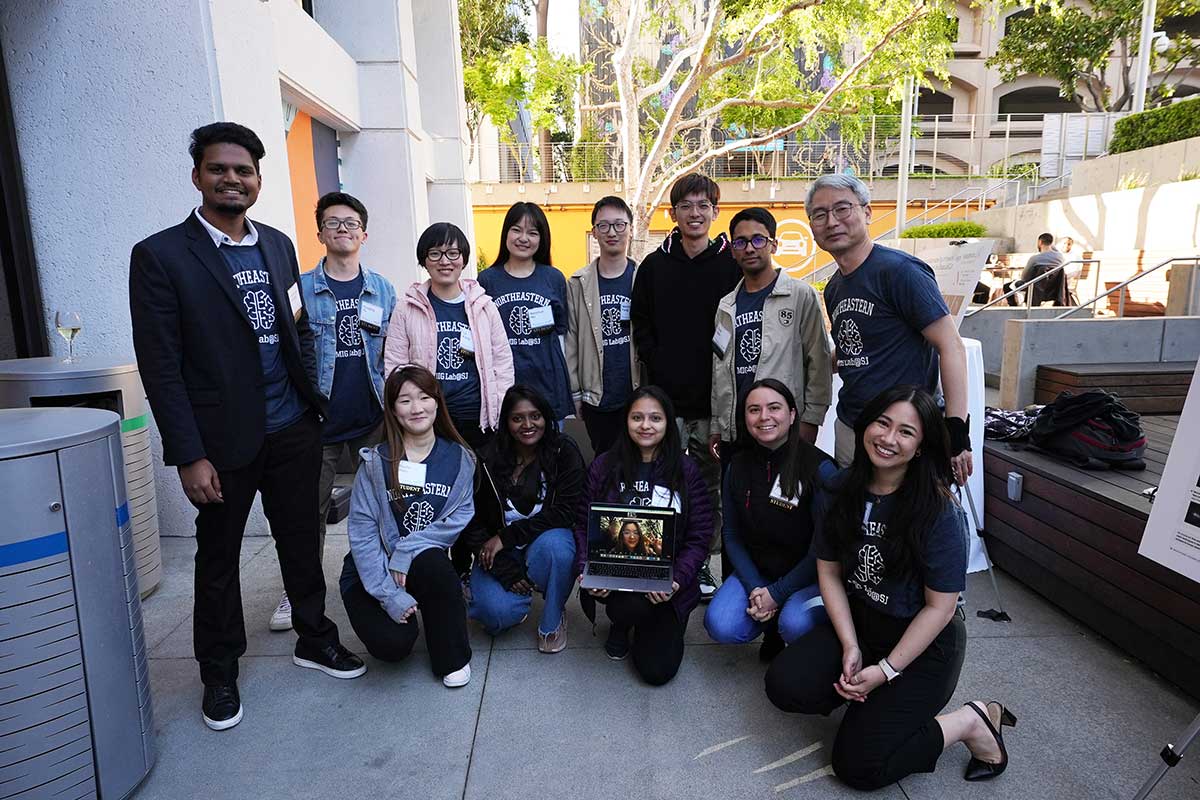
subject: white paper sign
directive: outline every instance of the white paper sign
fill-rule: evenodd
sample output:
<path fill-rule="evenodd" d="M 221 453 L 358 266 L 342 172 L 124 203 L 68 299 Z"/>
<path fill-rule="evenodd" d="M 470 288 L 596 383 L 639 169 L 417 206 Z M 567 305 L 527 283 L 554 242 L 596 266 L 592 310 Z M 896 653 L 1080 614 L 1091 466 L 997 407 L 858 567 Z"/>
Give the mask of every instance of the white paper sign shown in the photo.
<path fill-rule="evenodd" d="M 960 326 L 965 315 L 975 288 L 993 247 L 991 242 L 966 239 L 962 245 L 950 245 L 922 253 L 919 257 L 933 269 L 939 289 L 955 321 L 956 327 Z"/>

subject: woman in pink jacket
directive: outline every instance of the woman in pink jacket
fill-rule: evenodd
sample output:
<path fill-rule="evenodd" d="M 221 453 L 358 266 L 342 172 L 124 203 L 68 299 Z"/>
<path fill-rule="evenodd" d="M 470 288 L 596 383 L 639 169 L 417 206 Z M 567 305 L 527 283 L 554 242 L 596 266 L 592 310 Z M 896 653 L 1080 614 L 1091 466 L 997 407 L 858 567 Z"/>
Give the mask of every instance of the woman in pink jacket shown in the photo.
<path fill-rule="evenodd" d="M 503 395 L 514 382 L 513 360 L 507 336 L 496 306 L 476 280 L 460 278 L 471 251 L 463 230 L 451 223 L 441 222 L 433 224 L 421 234 L 417 246 L 417 259 L 431 276 L 426 282 L 412 284 L 397 302 L 388 327 L 384 355 L 386 375 L 399 365 L 416 364 L 431 370 L 440 382 L 454 426 L 472 448 L 479 450 L 497 428 Z"/>

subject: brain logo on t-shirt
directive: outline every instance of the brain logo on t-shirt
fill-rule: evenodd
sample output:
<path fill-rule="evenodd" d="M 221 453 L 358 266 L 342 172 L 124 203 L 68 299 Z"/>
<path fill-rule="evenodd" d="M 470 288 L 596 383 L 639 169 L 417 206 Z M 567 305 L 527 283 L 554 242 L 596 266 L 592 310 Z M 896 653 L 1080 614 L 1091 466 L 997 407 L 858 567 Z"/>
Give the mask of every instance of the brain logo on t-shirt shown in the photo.
<path fill-rule="evenodd" d="M 263 290 L 253 290 L 244 295 L 244 305 L 251 323 L 256 330 L 261 331 L 270 329 L 275 324 L 275 312 L 273 302 L 268 292 Z"/>
<path fill-rule="evenodd" d="M 529 311 L 525 306 L 517 306 L 510 312 L 509 319 L 509 326 L 512 332 L 519 336 L 526 336 L 532 333 L 532 327 L 530 322 Z"/>
<path fill-rule="evenodd" d="M 433 521 L 433 508 L 427 501 L 418 501 L 409 505 L 403 517 L 403 523 L 405 528 L 410 532 L 414 532 L 421 531 Z"/>
<path fill-rule="evenodd" d="M 340 342 L 347 347 L 354 347 L 359 345 L 361 340 L 361 335 L 359 331 L 359 319 L 357 314 L 349 314 L 342 317 L 338 324 L 338 337 Z"/>
<path fill-rule="evenodd" d="M 865 544 L 859 551 L 859 564 L 853 576 L 861 582 L 878 585 L 882 579 L 885 565 L 881 554 L 877 547 L 871 544 Z"/>
<path fill-rule="evenodd" d="M 603 310 L 601 319 L 602 331 L 602 336 L 611 338 L 619 336 L 622 331 L 619 308 L 608 308 Z"/>
<path fill-rule="evenodd" d="M 458 370 L 463 364 L 463 360 L 459 351 L 456 340 L 451 337 L 443 337 L 439 343 L 437 349 L 437 361 L 439 366 L 445 370 Z"/>
<path fill-rule="evenodd" d="M 837 338 L 837 347 L 839 354 L 854 356 L 860 355 L 863 349 L 863 343 L 860 331 L 851 319 L 843 319 L 839 327 Z"/>
<path fill-rule="evenodd" d="M 761 330 L 757 328 L 750 328 L 743 333 L 739 342 L 739 350 L 743 360 L 747 362 L 757 362 L 761 349 Z"/>

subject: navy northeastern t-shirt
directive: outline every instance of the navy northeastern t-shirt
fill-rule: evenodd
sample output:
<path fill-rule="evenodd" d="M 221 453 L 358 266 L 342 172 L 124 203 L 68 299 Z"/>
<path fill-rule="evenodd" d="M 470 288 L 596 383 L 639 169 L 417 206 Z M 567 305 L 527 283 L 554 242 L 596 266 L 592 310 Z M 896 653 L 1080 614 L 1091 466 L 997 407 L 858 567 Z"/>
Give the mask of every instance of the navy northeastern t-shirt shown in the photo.
<path fill-rule="evenodd" d="M 843 576 L 848 595 L 861 598 L 878 611 L 894 617 L 912 618 L 925 606 L 924 587 L 947 594 L 964 591 L 968 554 L 968 532 L 965 515 L 960 507 L 948 502 L 925 537 L 923 547 L 914 573 L 902 576 L 888 574 L 887 565 L 893 547 L 889 539 L 888 522 L 892 512 L 894 496 L 868 496 L 854 570 Z M 826 492 L 819 502 L 813 546 L 817 558 L 828 561 L 839 561 L 837 550 L 827 537 L 822 521 L 831 501 Z M 833 481 L 836 486 L 845 475 L 843 470 Z"/>
<path fill-rule="evenodd" d="M 281 347 L 279 314 L 291 313 L 289 309 L 275 307 L 270 275 L 259 245 L 249 246 L 223 246 L 217 248 L 229 269 L 237 291 L 241 294 L 243 310 L 252 327 L 258 344 L 263 376 L 266 414 L 265 431 L 270 434 L 281 430 L 298 420 L 305 413 L 306 405 L 289 379 Z"/>
<path fill-rule="evenodd" d="M 351 281 L 342 281 L 326 276 L 327 284 L 335 298 L 336 317 L 334 334 L 335 342 L 334 374 L 329 399 L 329 413 L 323 427 L 322 438 L 324 444 L 332 444 L 365 435 L 375 429 L 382 421 L 382 409 L 374 394 L 361 330 L 359 326 L 359 311 L 363 280 L 361 272 Z"/>
<path fill-rule="evenodd" d="M 601 313 L 601 332 L 603 344 L 603 382 L 601 402 L 597 408 L 602 411 L 610 411 L 623 408 L 632 392 L 630 354 L 631 328 L 629 320 L 621 321 L 621 306 L 629 307 L 633 282 L 634 264 L 630 260 L 623 275 L 613 278 L 598 277 Z"/>
<path fill-rule="evenodd" d="M 460 345 L 461 330 L 469 330 L 464 294 L 452 302 L 443 301 L 430 291 L 428 297 L 435 313 L 437 342 L 436 359 L 436 376 L 442 387 L 447 407 L 453 418 L 477 421 L 480 415 L 481 396 L 479 372 L 474 357 L 461 352 Z"/>
<path fill-rule="evenodd" d="M 899 384 L 914 384 L 935 393 L 938 381 L 938 360 L 936 352 L 920 333 L 928 325 L 949 314 L 930 267 L 920 260 L 900 251 L 876 245 L 863 263 L 847 277 L 836 270 L 823 291 L 836 348 L 837 370 L 843 383 L 838 397 L 837 417 L 852 429 L 862 409 L 878 393 Z"/>
<path fill-rule="evenodd" d="M 493 299 L 502 319 L 513 355 L 515 382 L 532 386 L 548 400 L 558 421 L 574 413 L 568 373 L 560 337 L 565 336 L 568 328 L 565 279 L 562 273 L 549 265 L 537 264 L 532 275 L 524 278 L 513 277 L 501 266 L 488 268 L 479 274 L 478 282 Z M 534 330 L 530 310 L 539 307 L 548 307 L 552 310 L 553 326 L 545 330 Z"/>
<path fill-rule="evenodd" d="M 447 499 L 458 475 L 461 462 L 461 449 L 455 443 L 436 436 L 434 447 L 422 462 L 426 467 L 424 490 L 416 493 L 405 491 L 401 492 L 403 503 L 390 502 L 398 526 L 402 537 L 421 530 L 441 516 Z M 383 456 L 385 468 L 395 469 L 395 465 L 390 460 L 390 447 L 385 443 L 380 446 L 380 452 Z M 389 501 L 397 499 L 389 489 Z"/>
<path fill-rule="evenodd" d="M 773 290 L 778 279 L 777 275 L 774 281 L 762 289 L 754 292 L 747 292 L 744 284 L 739 288 L 735 297 L 734 334 L 732 345 L 736 347 L 734 354 L 735 384 L 738 398 L 754 380 L 762 345 L 762 317 L 765 300 Z"/>

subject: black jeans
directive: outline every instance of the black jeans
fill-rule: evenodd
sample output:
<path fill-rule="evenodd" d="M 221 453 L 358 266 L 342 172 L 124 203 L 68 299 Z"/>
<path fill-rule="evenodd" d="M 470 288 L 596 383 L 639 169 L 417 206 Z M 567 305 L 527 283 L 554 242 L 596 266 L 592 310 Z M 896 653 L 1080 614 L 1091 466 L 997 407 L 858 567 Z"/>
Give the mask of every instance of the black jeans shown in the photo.
<path fill-rule="evenodd" d="M 604 601 L 607 615 L 614 627 L 633 628 L 633 638 L 631 651 L 634 667 L 643 680 L 654 686 L 664 685 L 676 675 L 681 664 L 684 652 L 684 635 L 687 625 L 687 617 L 681 620 L 670 602 L 653 604 L 642 593 L 626 592 L 613 592 Z"/>
<path fill-rule="evenodd" d="M 874 689 L 864 703 L 850 703 L 836 736 L 831 759 L 834 772 L 849 785 L 860 790 L 875 790 L 916 772 L 932 772 L 945 745 L 941 730 L 934 718 L 950 700 L 958 680 L 965 652 L 965 625 L 956 615 L 921 655 L 909 665 L 895 682 Z M 776 707 L 789 712 L 827 715 L 846 702 L 832 688 L 841 672 L 842 647 L 831 625 L 822 625 L 790 645 L 771 663 L 765 678 L 767 696 Z M 904 632 L 911 620 L 887 616 L 853 600 L 850 605 L 865 665 L 875 664 L 887 655 Z"/>
<path fill-rule="evenodd" d="M 460 581 L 445 551 L 434 548 L 422 552 L 413 560 L 406 578 L 406 590 L 417 600 L 419 613 L 425 625 L 425 637 L 433 673 L 440 677 L 460 669 L 470 661 L 472 653 L 468 639 L 466 613 Z M 341 584 L 342 599 L 353 629 L 372 656 L 382 661 L 394 662 L 402 660 L 410 654 L 420 631 L 416 614 L 401 624 L 392 620 L 379 602 L 364 589 L 354 565 L 352 554 L 347 553 L 344 563 Z"/>
<path fill-rule="evenodd" d="M 491 440 L 495 436 L 495 431 L 484 431 L 479 424 L 478 412 L 471 419 L 454 417 L 452 421 L 456 429 L 477 456 L 481 458 L 481 451 Z M 464 541 L 458 540 L 451 547 L 451 559 L 457 574 L 461 576 L 469 574 L 473 563 L 473 554 Z"/>
<path fill-rule="evenodd" d="M 321 427 L 315 413 L 309 413 L 289 427 L 266 436 L 262 448 L 250 464 L 239 469 L 218 471 L 224 502 L 199 505 L 196 523 L 197 551 L 195 561 L 194 650 L 205 686 L 235 682 L 238 675 L 238 659 L 246 650 L 239 567 L 245 524 L 256 494 L 261 493 L 263 507 L 275 544 L 285 589 L 292 604 L 292 622 L 299 639 L 309 647 L 339 643 L 336 625 L 325 616 L 325 583 L 318 547 L 318 486 L 322 456 Z"/>
<path fill-rule="evenodd" d="M 582 419 L 586 428 L 592 447 L 592 451 L 597 456 L 609 450 L 626 427 L 626 420 L 624 412 L 621 408 L 609 411 L 601 411 L 596 407 L 581 402 Z"/>

